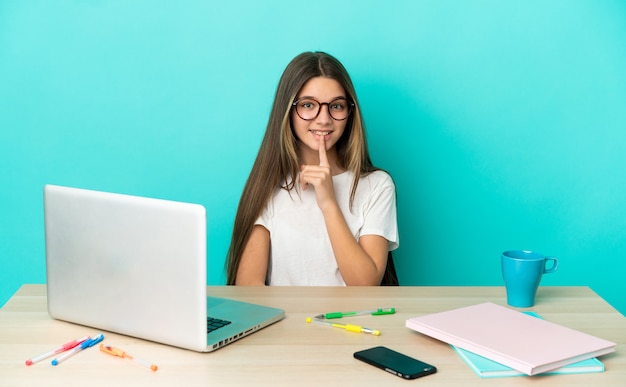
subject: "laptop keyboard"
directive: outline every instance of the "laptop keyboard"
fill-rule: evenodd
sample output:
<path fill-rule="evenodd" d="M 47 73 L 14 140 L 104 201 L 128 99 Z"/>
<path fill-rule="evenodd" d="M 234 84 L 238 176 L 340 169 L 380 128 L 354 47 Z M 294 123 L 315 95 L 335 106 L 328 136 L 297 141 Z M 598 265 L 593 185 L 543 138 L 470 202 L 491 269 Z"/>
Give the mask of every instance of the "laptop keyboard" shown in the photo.
<path fill-rule="evenodd" d="M 231 321 L 223 320 L 215 318 L 209 317 L 207 317 L 207 334 L 231 323 Z"/>

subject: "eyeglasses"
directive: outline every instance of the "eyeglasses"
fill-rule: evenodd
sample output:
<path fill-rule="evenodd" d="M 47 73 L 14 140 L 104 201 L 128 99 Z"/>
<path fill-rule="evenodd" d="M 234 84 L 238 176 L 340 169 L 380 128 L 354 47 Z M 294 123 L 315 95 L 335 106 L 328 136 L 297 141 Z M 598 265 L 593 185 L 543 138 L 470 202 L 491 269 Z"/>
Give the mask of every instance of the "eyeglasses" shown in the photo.
<path fill-rule="evenodd" d="M 301 119 L 309 121 L 317 118 L 323 105 L 327 106 L 329 114 L 333 119 L 339 121 L 347 119 L 351 113 L 354 106 L 354 103 L 343 97 L 336 98 L 329 102 L 321 103 L 314 99 L 309 97 L 305 97 L 297 100 L 291 104 L 295 108 L 296 112 Z"/>

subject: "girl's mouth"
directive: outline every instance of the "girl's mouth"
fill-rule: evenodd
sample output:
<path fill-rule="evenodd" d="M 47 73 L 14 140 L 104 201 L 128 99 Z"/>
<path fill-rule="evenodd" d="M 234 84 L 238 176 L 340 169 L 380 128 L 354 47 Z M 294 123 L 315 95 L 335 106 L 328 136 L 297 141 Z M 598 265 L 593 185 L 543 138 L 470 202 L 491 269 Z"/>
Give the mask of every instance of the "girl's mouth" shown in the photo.
<path fill-rule="evenodd" d="M 319 136 L 324 136 L 324 137 L 329 135 L 332 131 L 326 131 L 312 130 L 308 130 L 313 134 Z"/>

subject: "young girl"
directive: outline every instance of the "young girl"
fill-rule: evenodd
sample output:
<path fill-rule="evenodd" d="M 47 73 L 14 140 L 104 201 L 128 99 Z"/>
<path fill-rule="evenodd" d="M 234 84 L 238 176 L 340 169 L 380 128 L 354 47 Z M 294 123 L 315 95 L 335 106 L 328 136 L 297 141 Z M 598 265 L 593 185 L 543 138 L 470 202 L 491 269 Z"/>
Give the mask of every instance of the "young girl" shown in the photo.
<path fill-rule="evenodd" d="M 234 285 L 379 285 L 386 268 L 388 252 L 398 247 L 395 193 L 395 187 L 389 174 L 373 166 L 368 152 L 364 126 L 354 87 L 346 70 L 338 60 L 324 52 L 305 52 L 294 58 L 286 68 L 280 80 L 264 138 L 240 200 L 227 259 L 227 284 Z"/>

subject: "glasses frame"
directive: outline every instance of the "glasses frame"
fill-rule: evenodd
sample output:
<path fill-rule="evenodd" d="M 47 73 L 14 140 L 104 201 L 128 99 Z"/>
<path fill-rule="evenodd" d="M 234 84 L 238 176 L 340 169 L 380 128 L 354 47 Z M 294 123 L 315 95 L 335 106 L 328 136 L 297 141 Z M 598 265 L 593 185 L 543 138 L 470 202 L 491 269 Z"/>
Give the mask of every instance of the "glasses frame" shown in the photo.
<path fill-rule="evenodd" d="M 329 115 L 332 119 L 336 121 L 343 121 L 350 117 L 353 111 L 355 104 L 346 97 L 339 97 L 335 98 L 329 102 L 318 102 L 315 98 L 309 97 L 302 97 L 295 100 L 292 104 L 292 108 L 295 108 L 296 114 L 302 119 L 306 121 L 311 121 L 317 118 L 322 110 L 322 106 L 326 104 Z M 315 116 L 311 118 L 305 118 L 301 116 L 297 108 L 297 104 L 302 100 L 310 100 L 315 101 L 318 105 L 318 110 Z M 335 118 L 332 114 L 330 107 L 331 104 L 339 100 L 345 100 L 348 104 L 348 112 L 345 118 L 339 119 Z"/>

